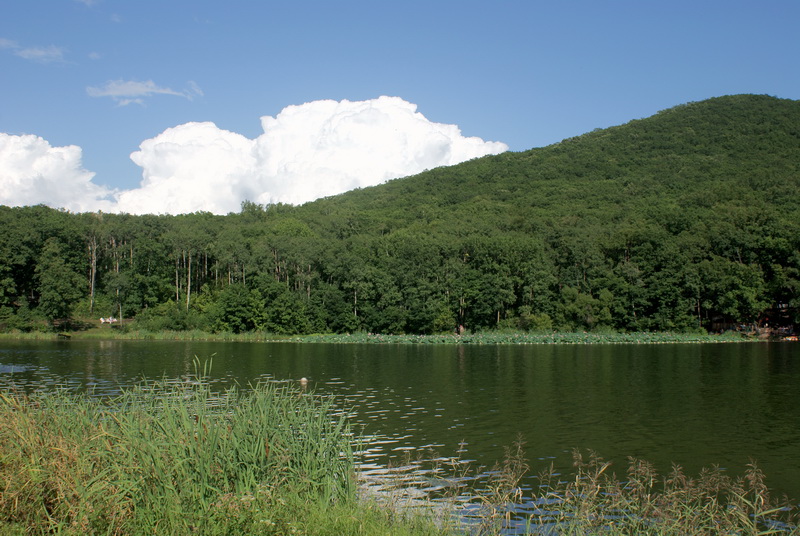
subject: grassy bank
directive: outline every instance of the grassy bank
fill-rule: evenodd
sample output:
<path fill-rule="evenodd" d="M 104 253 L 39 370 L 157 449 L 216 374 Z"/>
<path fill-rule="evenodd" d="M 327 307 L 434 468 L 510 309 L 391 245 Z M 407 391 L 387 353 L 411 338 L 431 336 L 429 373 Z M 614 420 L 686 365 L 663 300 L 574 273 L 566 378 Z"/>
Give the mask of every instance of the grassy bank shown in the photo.
<path fill-rule="evenodd" d="M 545 333 L 523 332 L 479 332 L 460 335 L 450 334 L 424 335 L 392 335 L 365 333 L 361 332 L 349 334 L 279 335 L 264 332 L 232 333 L 211 333 L 197 330 L 187 331 L 162 331 L 156 332 L 132 329 L 116 329 L 106 327 L 65 333 L 23 332 L 0 333 L 0 340 L 55 340 L 60 337 L 78 340 L 150 340 L 276 342 L 356 344 L 450 344 L 478 345 L 485 344 L 657 344 L 680 343 L 724 343 L 754 341 L 758 339 L 731 332 L 720 334 L 653 332 L 620 333 L 614 332 L 549 332 Z"/>
<path fill-rule="evenodd" d="M 451 497 L 437 503 L 435 521 L 430 515 L 434 507 L 409 511 L 391 500 L 391 491 L 379 498 L 359 499 L 352 437 L 346 415 L 329 400 L 288 387 L 261 384 L 246 393 L 235 389 L 213 393 L 201 380 L 178 383 L 159 382 L 141 385 L 107 401 L 63 390 L 31 396 L 0 392 L 0 534 L 209 534 L 410 535 L 499 534 L 513 528 L 515 534 L 743 534 L 798 533 L 794 511 L 771 499 L 763 475 L 754 464 L 742 477 L 732 478 L 716 468 L 691 478 L 676 467 L 669 475 L 659 476 L 647 462 L 631 459 L 627 471 L 617 478 L 609 464 L 593 455 L 575 454 L 575 470 L 570 476 L 543 471 L 535 488 L 522 487 L 529 468 L 519 444 L 491 471 L 478 470 L 483 476 L 472 489 L 461 488 L 466 470 L 452 467 L 439 472 L 442 481 L 452 480 Z"/>

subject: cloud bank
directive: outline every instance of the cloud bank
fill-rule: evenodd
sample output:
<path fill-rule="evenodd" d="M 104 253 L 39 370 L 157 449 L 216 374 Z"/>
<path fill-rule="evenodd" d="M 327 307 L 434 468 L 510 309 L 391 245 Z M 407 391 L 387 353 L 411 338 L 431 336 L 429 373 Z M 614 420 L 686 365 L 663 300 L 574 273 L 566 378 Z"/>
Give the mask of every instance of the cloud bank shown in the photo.
<path fill-rule="evenodd" d="M 52 147 L 46 140 L 34 135 L 25 135 L 19 136 L 0 133 L 0 204 L 15 206 L 43 204 L 58 208 L 64 208 L 77 212 L 83 212 L 100 210 L 111 211 L 116 210 L 116 202 L 111 200 L 112 191 L 93 182 L 94 173 L 84 169 L 81 162 L 82 158 L 81 148 L 76 146 Z"/>
<path fill-rule="evenodd" d="M 77 147 L 51 147 L 43 140 L 34 136 L 4 136 L 7 149 L 0 144 L 0 203 L 12 205 L 44 203 L 77 211 L 98 210 L 133 213 L 163 213 L 174 214 L 203 211 L 219 214 L 238 212 L 242 201 L 249 200 L 264 204 L 279 202 L 297 204 L 410 175 L 429 169 L 508 150 L 504 143 L 463 136 L 457 126 L 431 122 L 418 112 L 415 105 L 396 97 L 382 97 L 375 99 L 355 102 L 325 100 L 287 107 L 274 117 L 261 117 L 263 134 L 254 139 L 221 129 L 211 122 L 181 124 L 143 142 L 131 158 L 143 171 L 139 188 L 114 193 L 92 182 L 92 173 L 83 169 L 80 162 L 81 149 Z M 52 164 L 45 174 L 32 171 L 33 155 L 54 164 L 61 157 L 62 166 Z M 58 183 L 75 193 L 58 197 L 45 186 Z"/>

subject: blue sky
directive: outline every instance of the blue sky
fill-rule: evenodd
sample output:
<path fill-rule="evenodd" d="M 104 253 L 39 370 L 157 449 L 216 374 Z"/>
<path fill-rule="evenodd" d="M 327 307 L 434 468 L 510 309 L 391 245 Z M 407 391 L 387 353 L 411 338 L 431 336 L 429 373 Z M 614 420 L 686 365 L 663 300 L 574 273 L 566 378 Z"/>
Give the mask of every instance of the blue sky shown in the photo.
<path fill-rule="evenodd" d="M 49 158 L 58 147 L 77 146 L 83 151 L 65 159 L 73 174 L 54 180 L 86 182 L 108 189 L 100 194 L 106 198 L 178 175 L 188 153 L 164 153 L 169 143 L 185 146 L 195 139 L 193 132 L 161 134 L 182 125 L 211 122 L 221 131 L 237 134 L 242 154 L 252 150 L 247 143 L 265 134 L 261 117 L 276 117 L 287 107 L 324 100 L 360 102 L 390 95 L 410 104 L 432 124 L 457 126 L 462 136 L 500 143 L 515 151 L 542 146 L 595 129 L 624 123 L 678 104 L 727 94 L 754 93 L 800 99 L 800 3 L 795 0 L 729 1 L 501 1 L 331 1 L 81 0 L 5 1 L 0 20 L 0 131 L 8 135 L 6 150 L 0 152 L 0 204 L 42 202 L 74 209 L 92 209 L 51 193 L 53 181 L 30 187 L 28 198 L 16 198 L 13 192 L 42 177 L 21 168 L 33 160 L 20 157 L 35 149 L 25 134 L 40 137 Z M 301 172 L 284 178 L 278 170 L 258 187 L 241 188 L 231 194 L 253 196 L 284 179 L 307 191 L 320 185 L 302 183 Z M 387 143 L 407 152 L 427 130 L 414 123 L 400 144 L 387 137 Z M 295 110 L 294 140 L 309 116 L 322 112 L 310 109 Z M 382 128 L 398 130 L 384 102 Z M 208 132 L 202 140 L 217 147 L 227 135 Z M 260 200 L 301 200 L 284 193 L 263 194 Z M 274 155 L 282 141 L 273 140 L 260 149 Z M 367 178 L 336 183 L 346 186 L 370 184 Z M 501 150 L 489 145 L 475 149 L 478 155 Z M 330 114 L 362 114 L 339 107 Z M 154 140 L 151 153 L 139 147 L 147 140 Z M 355 139 L 341 130 L 336 140 Z M 139 166 L 129 155 L 140 150 Z M 401 165 L 385 173 L 403 174 Z M 173 160 L 169 171 L 160 158 Z M 157 206 L 153 211 L 178 211 Z M 447 143 L 460 143 L 454 134 Z"/>

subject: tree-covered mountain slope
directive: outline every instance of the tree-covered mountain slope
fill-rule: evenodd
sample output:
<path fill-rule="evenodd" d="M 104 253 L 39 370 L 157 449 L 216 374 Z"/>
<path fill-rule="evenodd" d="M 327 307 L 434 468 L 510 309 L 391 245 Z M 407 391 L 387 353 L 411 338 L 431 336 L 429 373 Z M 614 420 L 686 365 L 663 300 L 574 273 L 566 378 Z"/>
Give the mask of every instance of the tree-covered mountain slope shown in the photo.
<path fill-rule="evenodd" d="M 194 327 L 234 331 L 260 329 L 288 333 L 318 331 L 435 332 L 466 328 L 667 330 L 714 329 L 745 323 L 794 324 L 800 299 L 800 219 L 796 201 L 800 184 L 800 102 L 765 96 L 736 95 L 682 105 L 624 125 L 598 130 L 544 148 L 486 157 L 298 206 L 244 204 L 239 215 L 192 214 L 181 216 L 75 215 L 37 207 L 0 210 L 0 220 L 6 233 L 0 240 L 1 322 L 13 328 L 38 317 L 110 310 L 150 327 Z M 74 292 L 56 292 L 59 282 L 74 280 L 70 272 L 85 280 L 79 299 Z"/>
<path fill-rule="evenodd" d="M 596 218 L 600 221 L 634 215 L 657 216 L 660 211 L 706 209 L 719 205 L 763 203 L 782 211 L 794 212 L 800 165 L 800 102 L 765 96 L 736 95 L 682 105 L 621 126 L 598 130 L 543 148 L 486 157 L 450 167 L 440 168 L 380 186 L 344 194 L 304 206 L 301 211 L 309 214 L 315 212 L 353 212 L 377 221 L 386 220 L 403 227 L 414 222 L 467 217 L 478 207 L 506 213 L 482 223 L 525 230 L 525 223 L 556 217 Z"/>

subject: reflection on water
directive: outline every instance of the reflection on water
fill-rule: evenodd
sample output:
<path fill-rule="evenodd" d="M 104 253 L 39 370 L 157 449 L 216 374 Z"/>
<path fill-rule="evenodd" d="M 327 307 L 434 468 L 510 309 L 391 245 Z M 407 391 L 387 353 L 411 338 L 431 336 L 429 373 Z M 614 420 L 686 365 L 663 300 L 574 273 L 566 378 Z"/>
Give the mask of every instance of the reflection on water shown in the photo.
<path fill-rule="evenodd" d="M 613 461 L 621 474 L 630 455 L 647 459 L 666 472 L 675 461 L 691 473 L 716 463 L 739 475 L 752 456 L 766 473 L 770 487 L 800 498 L 800 368 L 796 343 L 555 346 L 448 346 L 102 341 L 4 341 L 0 346 L 0 385 L 29 391 L 63 386 L 90 390 L 98 395 L 118 394 L 120 388 L 145 379 L 188 378 L 196 373 L 196 360 L 212 362 L 212 385 L 217 388 L 267 381 L 295 382 L 308 377 L 308 390 L 337 397 L 365 439 L 362 451 L 364 481 L 392 478 L 429 495 L 454 486 L 438 479 L 448 463 L 469 463 L 472 467 L 491 467 L 521 435 L 534 473 L 552 461 L 559 472 L 570 471 L 572 447 L 588 448 Z"/>

